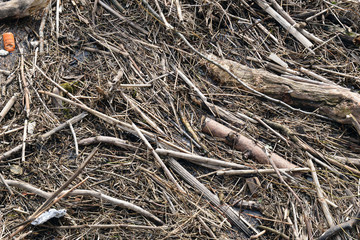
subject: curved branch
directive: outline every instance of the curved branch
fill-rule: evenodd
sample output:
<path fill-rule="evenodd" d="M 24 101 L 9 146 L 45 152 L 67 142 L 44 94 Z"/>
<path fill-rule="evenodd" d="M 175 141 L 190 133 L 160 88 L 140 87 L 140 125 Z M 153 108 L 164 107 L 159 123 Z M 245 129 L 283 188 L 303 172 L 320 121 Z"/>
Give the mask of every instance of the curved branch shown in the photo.
<path fill-rule="evenodd" d="M 334 226 L 330 228 L 321 235 L 318 239 L 319 240 L 326 240 L 342 231 L 344 231 L 352 228 L 357 224 L 359 223 L 360 219 L 360 211 L 355 217 L 346 222 Z"/>
<path fill-rule="evenodd" d="M 75 190 L 68 195 L 71 196 L 80 195 L 87 196 L 91 196 L 121 207 L 127 209 L 131 210 L 140 214 L 147 218 L 153 222 L 157 225 L 164 225 L 164 222 L 148 211 L 132 203 L 118 199 L 112 197 L 97 191 L 89 190 L 84 190 L 78 189 L 80 190 Z M 53 194 L 50 192 L 46 192 L 38 188 L 27 183 L 15 180 L 4 180 L 10 186 L 15 187 L 31 192 L 44 198 L 48 198 Z"/>

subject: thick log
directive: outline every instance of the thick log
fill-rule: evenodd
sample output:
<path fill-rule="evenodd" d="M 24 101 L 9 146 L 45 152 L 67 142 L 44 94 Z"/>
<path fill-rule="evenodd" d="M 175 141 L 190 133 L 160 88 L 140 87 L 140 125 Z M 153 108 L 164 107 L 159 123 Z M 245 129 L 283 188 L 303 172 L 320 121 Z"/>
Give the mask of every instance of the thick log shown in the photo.
<path fill-rule="evenodd" d="M 252 140 L 240 134 L 233 131 L 227 127 L 209 118 L 206 118 L 202 127 L 202 131 L 212 136 L 220 138 L 224 140 L 228 145 L 232 146 L 236 149 L 249 154 L 249 157 L 260 163 L 266 164 L 270 164 L 268 157 L 264 150 Z M 270 156 L 274 163 L 278 168 L 297 168 L 297 166 L 289 162 L 277 154 L 273 152 Z"/>
<path fill-rule="evenodd" d="M 359 123 L 360 119 L 360 95 L 345 88 L 332 84 L 300 82 L 274 74 L 262 69 L 253 69 L 234 61 L 226 59 L 222 59 L 210 54 L 209 58 L 215 61 L 223 66 L 240 78 L 243 82 L 252 88 L 260 92 L 283 101 L 293 106 L 311 110 L 319 109 L 320 113 L 340 123 L 352 124 L 351 120 L 345 116 L 352 114 Z M 216 66 L 212 64 L 206 63 L 207 68 L 214 79 L 223 84 L 240 84 L 227 73 Z"/>
<path fill-rule="evenodd" d="M 18 18 L 32 15 L 39 11 L 43 9 L 48 5 L 49 1 L 50 0 L 11 0 L 4 2 L 0 2 L 0 19 L 11 18 L 9 17 Z"/>

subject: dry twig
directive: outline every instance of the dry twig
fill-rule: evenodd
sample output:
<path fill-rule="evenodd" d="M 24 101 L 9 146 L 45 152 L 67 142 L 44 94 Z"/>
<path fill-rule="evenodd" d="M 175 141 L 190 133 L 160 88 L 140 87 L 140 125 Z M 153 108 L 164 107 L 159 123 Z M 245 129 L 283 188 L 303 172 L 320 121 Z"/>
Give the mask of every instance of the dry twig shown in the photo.
<path fill-rule="evenodd" d="M 145 137 L 141 132 L 139 128 L 133 123 L 133 125 L 132 123 L 133 128 L 141 139 L 152 153 L 157 162 L 162 168 L 165 174 L 170 181 L 172 181 L 180 192 L 185 194 L 186 192 L 179 184 L 173 176 L 162 160 L 150 144 Z"/>
<path fill-rule="evenodd" d="M 74 179 L 79 175 L 89 162 L 96 153 L 98 149 L 97 147 L 92 150 L 92 151 L 79 168 L 74 173 L 59 189 L 49 196 L 45 202 L 27 219 L 27 221 L 20 225 L 15 232 L 14 232 L 10 235 L 10 239 L 17 234 L 27 227 L 30 223 L 32 221 L 38 216 L 40 215 L 39 213 L 43 212 L 43 210 L 48 208 L 49 206 L 58 195 L 62 194 L 62 191 L 69 186 Z"/>
<path fill-rule="evenodd" d="M 94 197 L 106 202 L 119 206 L 123 208 L 131 210 L 140 214 L 146 217 L 155 223 L 159 225 L 165 224 L 161 220 L 151 213 L 136 205 L 129 202 L 118 199 L 101 193 L 97 191 L 87 190 L 78 189 L 71 192 L 69 192 L 69 196 L 89 196 Z M 14 180 L 4 180 L 10 186 L 19 188 L 30 192 L 40 196 L 49 200 L 54 193 L 48 193 L 27 183 Z M 63 194 L 68 191 L 65 191 L 58 194 Z"/>

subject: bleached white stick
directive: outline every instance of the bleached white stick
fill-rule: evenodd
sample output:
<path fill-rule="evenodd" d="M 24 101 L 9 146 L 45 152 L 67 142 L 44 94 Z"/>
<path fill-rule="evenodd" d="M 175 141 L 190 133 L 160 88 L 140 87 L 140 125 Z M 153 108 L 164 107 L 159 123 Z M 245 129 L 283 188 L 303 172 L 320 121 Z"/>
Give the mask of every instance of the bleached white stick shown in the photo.
<path fill-rule="evenodd" d="M 6 115 L 14 104 L 16 100 L 19 95 L 17 92 L 7 103 L 0 113 L 0 123 Z"/>
<path fill-rule="evenodd" d="M 308 49 L 311 51 L 311 49 L 309 48 L 313 47 L 313 44 L 303 35 L 293 26 L 284 18 L 272 8 L 269 4 L 262 0 L 255 0 L 258 5 L 265 11 L 270 15 L 279 23 L 291 34 L 301 43 Z"/>
<path fill-rule="evenodd" d="M 270 0 L 270 1 L 274 7 L 289 23 L 294 26 L 296 23 L 290 15 L 274 0 Z M 311 33 L 304 29 L 298 29 L 301 34 L 302 34 L 309 39 L 321 44 L 322 42 L 323 44 L 323 40 L 322 40 Z"/>

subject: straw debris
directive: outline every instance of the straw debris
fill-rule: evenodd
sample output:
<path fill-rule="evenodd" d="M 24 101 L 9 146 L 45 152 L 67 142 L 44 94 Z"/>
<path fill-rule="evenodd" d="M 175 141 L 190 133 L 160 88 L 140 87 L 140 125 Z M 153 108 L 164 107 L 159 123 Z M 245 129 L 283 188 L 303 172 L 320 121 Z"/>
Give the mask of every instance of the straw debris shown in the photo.
<path fill-rule="evenodd" d="M 0 9 L 1 33 L 12 32 L 16 40 L 16 51 L 0 58 L 0 239 L 79 239 L 299 239 L 358 238 L 360 157 L 360 95 L 359 2 L 351 1 L 207 0 L 137 0 L 133 1 L 111 0 L 49 1 L 30 0 L 22 13 L 18 0 L 0 1 L 0 5 L 12 10 L 14 14 Z M 68 211 L 66 215 L 37 226 L 29 225 L 30 221 L 51 207 Z"/>

